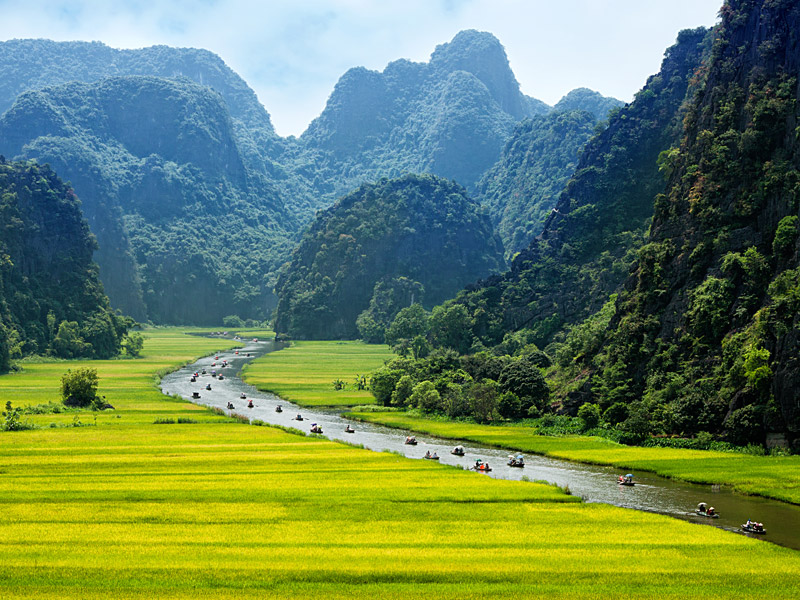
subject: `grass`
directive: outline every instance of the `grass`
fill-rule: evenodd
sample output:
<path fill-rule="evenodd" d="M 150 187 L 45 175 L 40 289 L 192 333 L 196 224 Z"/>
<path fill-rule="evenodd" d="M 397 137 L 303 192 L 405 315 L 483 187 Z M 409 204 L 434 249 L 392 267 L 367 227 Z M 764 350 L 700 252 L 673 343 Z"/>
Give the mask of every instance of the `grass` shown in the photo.
<path fill-rule="evenodd" d="M 2 437 L 0 457 L 4 473 L 0 483 L 0 583 L 4 598 L 276 598 L 312 596 L 338 598 L 511 598 L 548 596 L 555 598 L 766 598 L 795 598 L 800 590 L 800 553 L 710 528 L 598 504 L 583 504 L 548 485 L 496 480 L 465 471 L 296 435 L 268 427 L 203 423 L 178 427 L 133 424 L 121 427 L 30 431 Z"/>
<path fill-rule="evenodd" d="M 97 369 L 99 378 L 98 394 L 105 396 L 107 401 L 116 408 L 112 411 L 93 412 L 89 410 L 78 411 L 79 419 L 85 424 L 100 424 L 152 423 L 155 418 L 174 419 L 181 417 L 204 419 L 217 419 L 204 408 L 182 401 L 172 401 L 163 395 L 157 387 L 160 376 L 215 351 L 241 345 L 230 340 L 211 339 L 186 333 L 203 333 L 206 329 L 186 328 L 153 328 L 143 331 L 145 342 L 141 358 L 112 360 L 60 360 L 23 362 L 21 371 L 0 376 L 0 396 L 3 405 L 10 400 L 14 406 L 45 405 L 52 402 L 60 403 L 60 378 L 67 370 L 85 366 Z M 72 423 L 75 411 L 58 414 L 26 415 L 24 418 L 36 424 L 46 426 L 52 423 L 63 425 Z"/>
<path fill-rule="evenodd" d="M 252 427 L 158 393 L 153 376 L 220 347 L 221 341 L 186 336 L 177 330 L 150 330 L 141 360 L 91 362 L 100 372 L 101 391 L 119 409 L 99 415 L 97 426 L 0 433 L 0 588 L 4 599 L 292 598 L 296 597 L 461 599 L 538 597 L 563 598 L 796 598 L 800 592 L 800 553 L 775 545 L 650 514 L 597 504 L 584 504 L 555 487 L 536 483 L 497 480 L 451 467 L 358 448 L 271 427 Z M 65 368 L 79 363 L 30 363 L 24 372 L 0 377 L 0 394 L 14 393 L 15 403 L 46 404 Z M 62 415 L 33 415 L 48 420 Z"/>
<path fill-rule="evenodd" d="M 383 365 L 385 360 L 393 356 L 387 345 L 372 345 L 351 341 L 299 341 L 284 349 L 264 356 L 246 366 L 243 371 L 243 379 L 260 390 L 272 392 L 284 399 L 303 406 L 349 406 L 374 403 L 374 398 L 369 390 L 355 390 L 355 379 L 357 375 L 366 375 Z M 333 382 L 337 378 L 347 383 L 344 390 L 334 390 Z"/>
<path fill-rule="evenodd" d="M 358 412 L 348 414 L 351 418 L 424 433 L 443 438 L 478 442 L 483 444 L 580 462 L 613 466 L 625 469 L 649 471 L 664 476 L 699 483 L 716 483 L 730 485 L 740 492 L 768 497 L 800 505 L 800 456 L 774 457 L 697 450 L 662 448 L 627 447 L 599 437 L 573 436 L 556 437 L 535 435 L 530 428 L 495 426 L 433 420 L 395 412 Z"/>

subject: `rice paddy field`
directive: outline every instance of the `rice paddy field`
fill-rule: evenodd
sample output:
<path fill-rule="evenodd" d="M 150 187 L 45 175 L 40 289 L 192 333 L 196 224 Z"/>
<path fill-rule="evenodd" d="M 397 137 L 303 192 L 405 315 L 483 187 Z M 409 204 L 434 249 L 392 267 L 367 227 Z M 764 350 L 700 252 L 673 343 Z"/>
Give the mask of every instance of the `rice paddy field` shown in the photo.
<path fill-rule="evenodd" d="M 160 394 L 154 386 L 154 374 L 220 348 L 221 341 L 183 335 L 179 330 L 148 331 L 143 359 L 92 363 L 101 372 L 100 389 L 118 409 L 99 415 L 96 426 L 46 428 L 0 434 L 0 597 L 10 599 L 375 598 L 469 599 L 538 597 L 563 598 L 797 598 L 800 593 L 800 553 L 753 539 L 652 514 L 581 502 L 552 486 L 531 482 L 498 480 L 456 468 L 363 449 L 277 429 L 243 424 Z M 39 403 L 50 400 L 63 370 L 79 362 L 26 364 L 23 373 L 0 377 L 0 394 Z M 198 417 L 187 423 L 153 424 L 163 414 Z"/>
<path fill-rule="evenodd" d="M 374 404 L 374 398 L 368 390 L 357 390 L 355 385 L 356 375 L 368 375 L 394 356 L 387 345 L 366 344 L 356 341 L 298 341 L 281 350 L 266 355 L 243 368 L 242 379 L 260 390 L 272 392 L 282 398 L 303 406 L 348 406 Z M 333 383 L 338 378 L 347 384 L 343 390 L 335 390 Z"/>
<path fill-rule="evenodd" d="M 193 328 L 152 328 L 142 332 L 145 342 L 140 358 L 109 360 L 52 360 L 38 359 L 21 363 L 22 370 L 0 376 L 0 399 L 4 408 L 6 401 L 11 401 L 13 406 L 41 405 L 60 401 L 60 377 L 69 369 L 90 367 L 98 371 L 99 381 L 98 394 L 106 397 L 106 401 L 115 407 L 114 411 L 95 412 L 88 410 L 63 412 L 59 414 L 28 415 L 24 418 L 41 426 L 71 424 L 76 416 L 85 424 L 107 424 L 152 423 L 155 418 L 188 418 L 217 420 L 217 418 L 205 409 L 184 401 L 166 398 L 157 387 L 160 376 L 215 351 L 242 345 L 231 340 L 213 339 L 199 335 L 209 330 Z"/>
<path fill-rule="evenodd" d="M 614 466 L 624 469 L 650 471 L 660 475 L 697 483 L 717 483 L 731 485 L 738 491 L 772 498 L 800 505 L 800 456 L 776 457 L 681 449 L 632 447 L 621 445 L 599 437 L 571 436 L 558 437 L 536 435 L 531 428 L 482 425 L 447 421 L 439 421 L 412 416 L 398 412 L 347 413 L 352 418 L 398 428 L 407 429 L 449 439 L 469 441 L 563 459 L 587 463 Z"/>
<path fill-rule="evenodd" d="M 4 598 L 355 598 L 513 598 L 546 596 L 553 598 L 796 598 L 800 590 L 800 553 L 710 528 L 680 522 L 664 517 L 594 504 L 583 504 L 554 487 L 533 483 L 496 480 L 475 473 L 297 435 L 275 429 L 220 422 L 182 425 L 134 425 L 31 431 L 3 435 L 0 447 L 0 589 Z"/>

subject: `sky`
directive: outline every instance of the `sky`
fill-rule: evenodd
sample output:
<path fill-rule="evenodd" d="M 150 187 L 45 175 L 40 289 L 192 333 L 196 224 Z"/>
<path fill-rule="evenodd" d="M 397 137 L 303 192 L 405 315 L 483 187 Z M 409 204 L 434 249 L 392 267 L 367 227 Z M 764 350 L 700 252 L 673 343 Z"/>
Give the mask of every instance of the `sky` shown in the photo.
<path fill-rule="evenodd" d="M 116 48 L 138 48 L 157 44 L 204 48 L 215 52 L 252 87 L 269 112 L 279 135 L 300 135 L 323 108 L 338 79 L 350 67 L 361 66 L 381 71 L 390 61 L 403 58 L 425 63 L 437 45 L 449 41 L 459 30 L 474 29 L 493 33 L 503 44 L 523 93 L 552 105 L 573 88 L 586 87 L 629 102 L 651 74 L 657 72 L 665 49 L 673 43 L 679 30 L 715 24 L 721 0 L 239 0 L 0 0 L 0 41 L 17 38 L 99 41 Z"/>

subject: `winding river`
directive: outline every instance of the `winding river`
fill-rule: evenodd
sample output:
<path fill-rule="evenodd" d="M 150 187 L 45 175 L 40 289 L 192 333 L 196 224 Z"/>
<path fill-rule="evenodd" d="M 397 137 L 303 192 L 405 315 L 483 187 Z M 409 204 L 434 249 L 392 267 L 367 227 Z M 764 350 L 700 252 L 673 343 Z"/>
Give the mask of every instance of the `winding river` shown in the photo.
<path fill-rule="evenodd" d="M 488 462 L 492 469 L 488 476 L 506 479 L 544 480 L 560 486 L 568 486 L 572 494 L 580 496 L 587 502 L 599 502 L 661 514 L 742 533 L 739 526 L 749 518 L 763 523 L 767 532 L 764 536 L 748 535 L 800 550 L 800 507 L 760 497 L 737 494 L 723 487 L 694 484 L 669 479 L 645 472 L 635 472 L 635 487 L 618 486 L 615 479 L 622 473 L 617 468 L 583 464 L 526 454 L 524 468 L 513 468 L 506 465 L 510 451 L 493 448 L 470 442 L 464 442 L 465 456 L 460 457 L 449 454 L 457 442 L 417 434 L 418 446 L 405 445 L 405 439 L 409 432 L 366 423 L 354 423 L 341 417 L 337 410 L 301 408 L 270 393 L 261 392 L 239 379 L 238 374 L 245 363 L 279 348 L 274 341 L 249 342 L 244 348 L 224 352 L 204 358 L 164 377 L 160 386 L 164 393 L 183 397 L 196 403 L 225 410 L 229 401 L 236 407 L 230 411 L 269 423 L 308 431 L 314 422 L 323 428 L 325 437 L 362 445 L 374 451 L 393 450 L 413 459 L 420 459 L 429 451 L 440 455 L 440 462 L 469 468 L 478 459 Z M 720 518 L 714 520 L 694 514 L 694 508 L 702 500 L 717 508 Z M 191 375 L 204 369 L 208 372 L 192 384 Z M 223 374 L 223 381 L 211 376 L 212 371 Z M 348 424 L 355 429 L 355 433 L 344 433 Z M 304 417 L 302 422 L 294 420 L 299 413 Z M 192 398 L 193 392 L 199 392 L 200 399 Z M 283 413 L 275 412 L 278 405 L 282 405 Z M 246 407 L 249 400 L 255 404 L 253 408 Z M 227 361 L 227 367 L 221 368 L 222 361 Z M 248 400 L 239 399 L 243 392 Z M 210 382 L 211 392 L 205 389 Z"/>

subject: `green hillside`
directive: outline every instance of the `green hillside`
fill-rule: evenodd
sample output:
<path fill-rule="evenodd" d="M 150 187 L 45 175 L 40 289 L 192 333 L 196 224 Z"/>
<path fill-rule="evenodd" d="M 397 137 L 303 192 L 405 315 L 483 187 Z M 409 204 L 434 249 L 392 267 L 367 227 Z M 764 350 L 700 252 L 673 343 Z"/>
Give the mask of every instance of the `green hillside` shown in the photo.
<path fill-rule="evenodd" d="M 270 182 L 247 167 L 227 107 L 219 94 L 188 81 L 134 76 L 107 79 L 91 84 L 72 84 L 24 93 L 0 119 L 0 152 L 49 164 L 63 177 L 71 181 L 83 202 L 83 209 L 100 245 L 97 259 L 113 304 L 134 317 L 160 322 L 219 323 L 226 314 L 263 319 L 269 316 L 273 282 L 269 276 L 288 253 L 291 233 L 299 228 L 295 212 L 287 209 L 282 196 Z"/>
<path fill-rule="evenodd" d="M 32 164 L 8 162 L 0 156 L 0 250 L 0 372 L 9 369 L 9 360 L 33 353 L 49 353 L 66 358 L 77 356 L 107 358 L 117 354 L 130 322 L 112 312 L 97 274 L 97 266 L 92 261 L 92 253 L 97 244 L 80 212 L 80 204 L 73 191 L 48 168 Z"/>
<path fill-rule="evenodd" d="M 457 184 L 436 177 L 410 175 L 396 180 L 382 180 L 375 184 L 365 184 L 319 215 L 292 256 L 276 287 L 279 299 L 275 331 L 295 337 L 310 339 L 353 338 L 359 335 L 355 319 L 369 307 L 370 318 L 378 329 L 385 327 L 397 311 L 416 301 L 429 306 L 444 300 L 468 283 L 502 268 L 502 245 L 493 232 L 488 218 Z M 380 333 L 372 332 L 367 338 L 383 341 Z"/>

